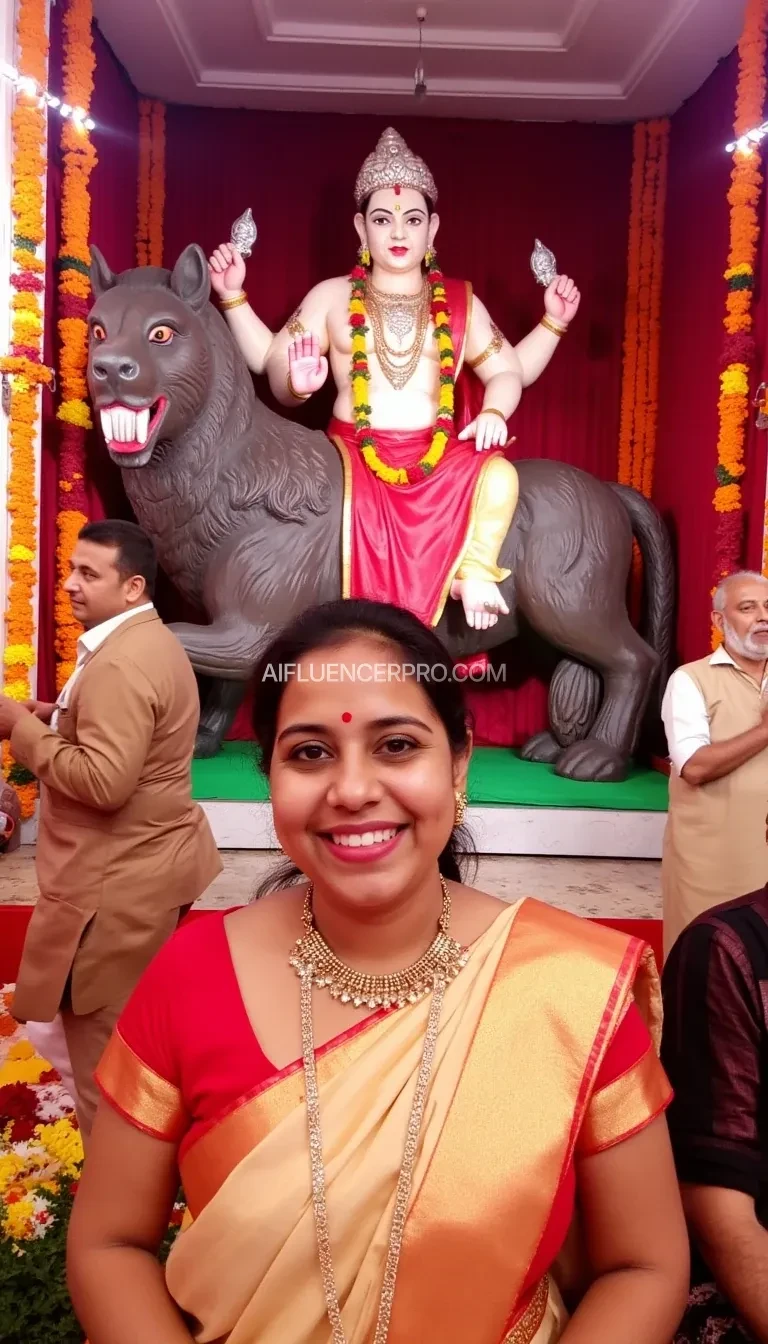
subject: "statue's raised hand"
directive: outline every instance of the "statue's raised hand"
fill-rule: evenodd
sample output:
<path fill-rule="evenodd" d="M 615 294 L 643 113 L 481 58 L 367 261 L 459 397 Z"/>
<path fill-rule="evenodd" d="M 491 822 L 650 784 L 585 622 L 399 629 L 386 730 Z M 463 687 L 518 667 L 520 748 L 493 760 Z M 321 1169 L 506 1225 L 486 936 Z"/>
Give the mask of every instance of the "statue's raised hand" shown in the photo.
<path fill-rule="evenodd" d="M 239 252 L 229 243 L 222 243 L 212 254 L 208 262 L 211 285 L 215 293 L 221 298 L 231 297 L 242 292 L 246 273 L 245 261 Z"/>
<path fill-rule="evenodd" d="M 566 276 L 557 276 L 546 289 L 544 297 L 545 310 L 550 317 L 558 322 L 569 324 L 578 310 L 581 298 L 580 293 L 574 281 Z"/>
<path fill-rule="evenodd" d="M 307 397 L 318 391 L 324 384 L 328 375 L 328 360 L 320 354 L 319 338 L 307 333 L 293 340 L 288 348 L 289 378 L 291 390 L 299 397 Z"/>

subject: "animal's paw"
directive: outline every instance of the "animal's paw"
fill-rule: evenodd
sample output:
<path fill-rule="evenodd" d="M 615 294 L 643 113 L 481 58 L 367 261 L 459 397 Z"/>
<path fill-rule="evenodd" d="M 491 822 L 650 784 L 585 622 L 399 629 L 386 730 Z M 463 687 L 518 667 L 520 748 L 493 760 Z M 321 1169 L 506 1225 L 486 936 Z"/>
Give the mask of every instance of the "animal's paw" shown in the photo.
<path fill-rule="evenodd" d="M 629 763 L 628 758 L 614 748 L 594 739 L 587 738 L 565 749 L 556 764 L 556 774 L 571 779 L 588 782 L 621 782 L 626 776 Z"/>
<path fill-rule="evenodd" d="M 211 758 L 217 755 L 222 745 L 220 735 L 200 725 L 196 737 L 193 756 L 197 759 Z"/>
<path fill-rule="evenodd" d="M 548 729 L 536 734 L 528 740 L 521 750 L 522 759 L 533 762 L 551 764 L 557 761 L 563 752 L 563 748 L 554 736 Z"/>

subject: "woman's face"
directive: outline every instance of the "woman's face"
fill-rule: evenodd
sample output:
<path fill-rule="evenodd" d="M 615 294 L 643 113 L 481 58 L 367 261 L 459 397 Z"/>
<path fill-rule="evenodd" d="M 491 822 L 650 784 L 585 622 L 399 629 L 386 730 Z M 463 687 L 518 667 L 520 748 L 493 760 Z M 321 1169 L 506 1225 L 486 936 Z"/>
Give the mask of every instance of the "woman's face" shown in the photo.
<path fill-rule="evenodd" d="M 401 652 L 373 638 L 357 636 L 338 648 L 319 651 L 298 663 L 281 700 L 270 778 L 275 828 L 284 851 L 323 892 L 326 898 L 362 907 L 392 903 L 431 875 L 454 826 L 455 790 L 464 787 L 469 756 L 454 759 L 443 724 L 414 676 L 403 673 Z"/>

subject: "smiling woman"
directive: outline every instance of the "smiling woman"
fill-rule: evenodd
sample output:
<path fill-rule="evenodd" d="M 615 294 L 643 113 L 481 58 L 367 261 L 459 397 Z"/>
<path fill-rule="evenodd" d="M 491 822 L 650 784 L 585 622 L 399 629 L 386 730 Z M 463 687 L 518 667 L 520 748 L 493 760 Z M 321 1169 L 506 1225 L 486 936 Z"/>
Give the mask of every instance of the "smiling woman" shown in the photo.
<path fill-rule="evenodd" d="M 463 844 L 457 842 L 471 742 L 459 684 L 437 636 L 407 612 L 372 602 L 343 601 L 306 612 L 271 645 L 257 672 L 255 726 L 271 788 L 276 832 L 295 869 L 248 908 L 198 921 L 176 935 L 156 959 L 126 1010 L 98 1072 L 103 1098 L 70 1230 L 70 1287 L 91 1344 L 122 1344 L 160 1335 L 169 1344 L 200 1338 L 251 1344 L 342 1344 L 408 1344 L 429 1338 L 460 1344 L 668 1344 L 685 1303 L 687 1243 L 663 1113 L 671 1094 L 652 1042 L 659 985 L 651 955 L 642 943 L 526 899 L 509 906 L 460 881 Z M 174 1247 L 163 1278 L 155 1256 L 181 1176 L 192 1220 Z M 584 1236 L 567 1270 L 562 1254 L 578 1196 Z M 129 1192 L 114 1177 L 128 1166 L 133 1176 Z"/>

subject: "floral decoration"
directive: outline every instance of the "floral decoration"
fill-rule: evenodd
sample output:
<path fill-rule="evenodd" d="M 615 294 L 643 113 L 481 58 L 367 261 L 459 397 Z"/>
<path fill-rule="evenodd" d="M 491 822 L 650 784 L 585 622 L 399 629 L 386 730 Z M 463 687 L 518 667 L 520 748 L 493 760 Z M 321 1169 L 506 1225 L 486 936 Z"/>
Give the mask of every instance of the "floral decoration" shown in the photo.
<path fill-rule="evenodd" d="M 439 393 L 436 421 L 429 450 L 419 461 L 405 468 L 391 468 L 379 456 L 370 418 L 372 409 L 368 402 L 369 365 L 366 340 L 369 330 L 366 320 L 365 298 L 368 273 L 363 265 L 355 266 L 350 276 L 349 322 L 352 342 L 351 378 L 353 394 L 353 420 L 358 444 L 366 464 L 381 480 L 391 485 L 403 485 L 417 482 L 430 474 L 439 464 L 454 430 L 455 357 L 451 327 L 451 313 L 447 302 L 444 277 L 435 260 L 434 255 L 427 274 L 431 297 L 431 314 L 440 362 Z"/>
<path fill-rule="evenodd" d="M 760 231 L 759 208 L 763 177 L 758 149 L 741 150 L 737 147 L 733 155 L 728 201 L 730 209 L 729 252 L 724 277 L 726 282 L 725 333 L 719 391 L 716 484 L 713 500 L 716 516 L 714 586 L 740 566 L 743 540 L 743 504 L 741 483 L 745 468 L 744 451 L 749 409 L 749 379 L 755 352 L 752 307 L 755 264 Z M 743 31 L 739 44 L 739 64 L 734 125 L 736 139 L 763 120 L 766 91 L 766 38 L 768 26 L 768 0 L 748 0 Z"/>
<path fill-rule="evenodd" d="M 9 380 L 9 453 L 8 500 L 9 528 L 7 557 L 8 589 L 6 612 L 6 644 L 3 656 L 3 693 L 21 702 L 31 697 L 31 670 L 36 662 L 34 597 L 38 548 L 35 445 L 39 428 L 41 387 L 52 382 L 52 372 L 42 363 L 43 329 L 44 259 L 37 253 L 45 237 L 46 112 L 36 96 L 19 91 L 16 95 L 12 121 L 13 150 L 12 175 L 13 254 L 11 336 L 9 354 L 0 358 L 0 373 Z M 48 37 L 46 0 L 18 0 L 16 30 L 18 70 L 42 88 L 47 84 Z M 7 742 L 3 746 L 3 772 L 17 791 L 24 819 L 33 815 L 38 790 L 33 776 L 13 758 Z"/>
<path fill-rule="evenodd" d="M 88 501 L 86 491 L 86 433 L 93 426 L 87 399 L 86 371 L 88 348 L 87 316 L 90 296 L 89 263 L 90 179 L 98 158 L 85 126 L 68 118 L 62 122 L 62 179 L 61 234 L 58 258 L 58 327 L 60 347 L 58 369 L 61 398 L 57 413 L 59 423 L 59 471 L 57 513 L 57 588 L 55 602 L 57 685 L 61 690 L 74 668 L 81 627 L 74 617 L 64 588 L 73 541 L 88 519 Z M 94 85 L 95 56 L 92 39 L 92 0 L 70 0 L 63 16 L 63 97 L 73 107 L 89 111 Z"/>

